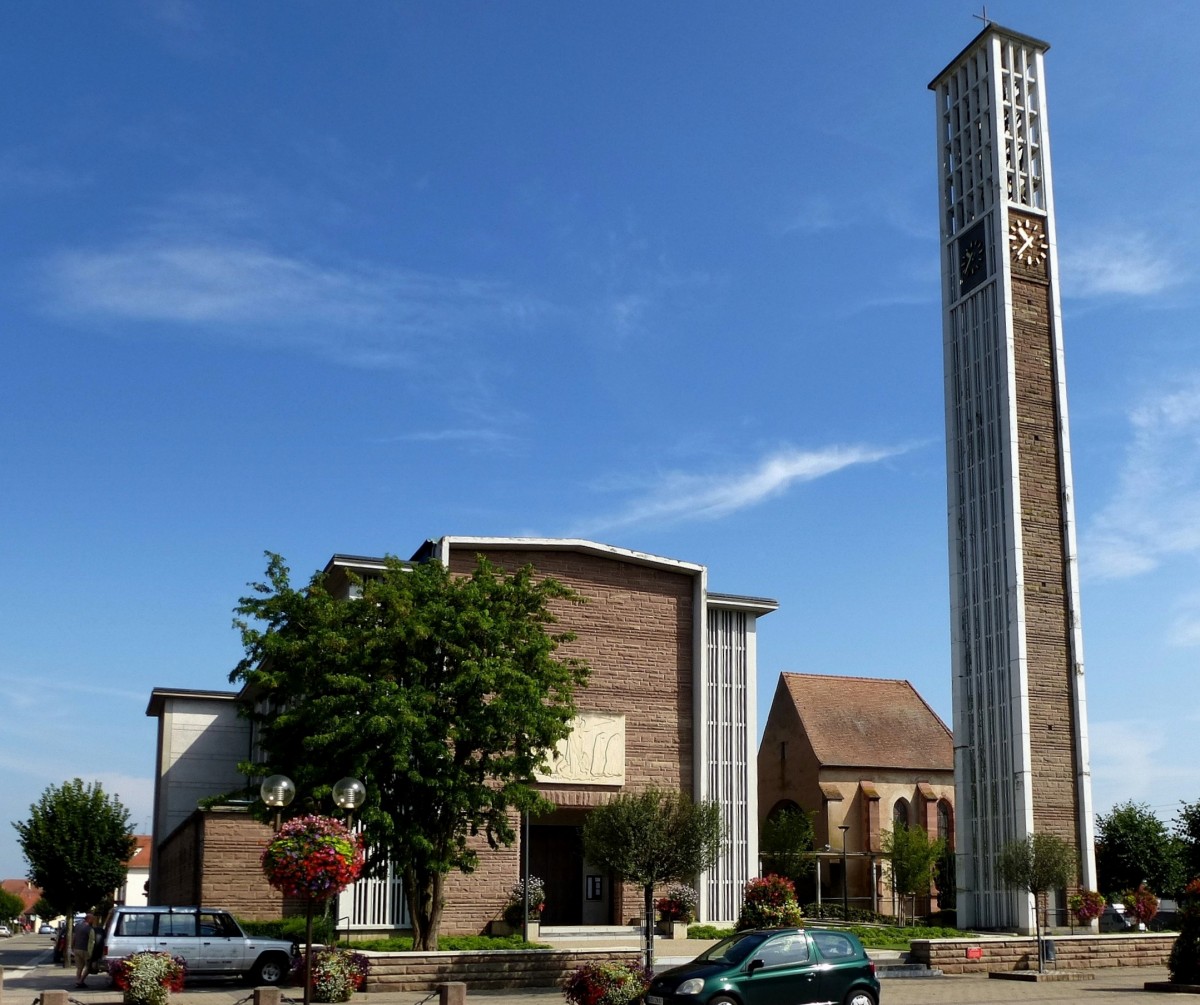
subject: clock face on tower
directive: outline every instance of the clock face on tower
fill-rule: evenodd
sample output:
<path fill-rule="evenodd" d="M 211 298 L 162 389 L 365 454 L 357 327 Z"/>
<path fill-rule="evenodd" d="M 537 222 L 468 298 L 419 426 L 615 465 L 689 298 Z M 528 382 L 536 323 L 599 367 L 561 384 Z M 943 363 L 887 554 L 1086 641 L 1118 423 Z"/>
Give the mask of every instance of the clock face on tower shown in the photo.
<path fill-rule="evenodd" d="M 984 221 L 979 221 L 959 238 L 956 247 L 956 262 L 960 296 L 965 294 L 980 284 L 988 275 L 986 236 Z"/>
<path fill-rule="evenodd" d="M 1011 254 L 1014 262 L 1030 267 L 1040 267 L 1046 260 L 1049 246 L 1046 239 L 1044 223 L 1040 219 L 1029 217 L 1014 216 L 1010 219 L 1008 236 Z"/>

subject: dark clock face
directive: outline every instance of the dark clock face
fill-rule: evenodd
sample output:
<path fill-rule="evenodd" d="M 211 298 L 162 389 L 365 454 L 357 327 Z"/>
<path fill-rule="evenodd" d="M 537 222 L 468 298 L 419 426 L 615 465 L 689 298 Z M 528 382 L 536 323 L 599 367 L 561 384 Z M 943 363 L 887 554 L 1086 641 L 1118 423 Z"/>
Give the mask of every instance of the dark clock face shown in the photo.
<path fill-rule="evenodd" d="M 959 265 L 960 275 L 965 281 L 983 268 L 985 248 L 983 241 L 979 239 L 975 239 L 961 249 Z"/>
<path fill-rule="evenodd" d="M 1040 268 L 1046 261 L 1049 248 L 1043 222 L 1039 218 L 1014 216 L 1010 219 L 1009 230 L 1009 244 L 1012 257 L 1015 262 L 1031 268 Z"/>
<path fill-rule="evenodd" d="M 980 284 L 988 276 L 986 234 L 982 220 L 963 233 L 956 244 L 956 261 L 960 286 L 960 295 L 965 294 Z"/>

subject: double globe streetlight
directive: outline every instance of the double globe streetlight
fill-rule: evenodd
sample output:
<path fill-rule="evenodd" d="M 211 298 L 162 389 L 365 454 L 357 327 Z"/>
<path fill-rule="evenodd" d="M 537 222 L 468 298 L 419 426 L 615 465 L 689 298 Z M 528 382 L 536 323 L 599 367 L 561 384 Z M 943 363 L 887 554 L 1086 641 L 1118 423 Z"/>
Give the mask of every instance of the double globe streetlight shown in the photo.
<path fill-rule="evenodd" d="M 297 791 L 294 782 L 285 775 L 277 774 L 268 777 L 260 784 L 260 795 L 264 803 L 272 810 L 274 830 L 279 833 L 283 810 L 294 801 Z M 344 777 L 332 785 L 332 797 L 335 805 L 346 814 L 346 826 L 353 830 L 353 813 L 365 802 L 367 791 L 363 782 L 354 777 Z M 307 1005 L 311 1002 L 312 980 L 312 925 L 313 901 L 310 895 L 306 905 L 306 939 L 304 991 L 303 1003 Z"/>
<path fill-rule="evenodd" d="M 292 803 L 297 793 L 294 782 L 285 775 L 277 774 L 268 777 L 260 785 L 260 795 L 263 801 L 273 812 L 273 824 L 275 831 L 279 830 L 283 809 Z M 332 796 L 334 803 L 347 814 L 347 826 L 353 828 L 353 814 L 366 800 L 366 786 L 358 778 L 344 777 L 332 785 Z"/>

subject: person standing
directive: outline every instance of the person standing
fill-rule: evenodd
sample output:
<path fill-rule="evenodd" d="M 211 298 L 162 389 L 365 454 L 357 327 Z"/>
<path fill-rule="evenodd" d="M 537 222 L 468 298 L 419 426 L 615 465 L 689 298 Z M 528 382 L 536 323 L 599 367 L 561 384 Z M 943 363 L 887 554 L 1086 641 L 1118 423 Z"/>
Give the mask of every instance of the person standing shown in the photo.
<path fill-rule="evenodd" d="M 72 958 L 76 968 L 76 988 L 82 988 L 86 986 L 86 981 L 95 938 L 95 930 L 93 926 L 93 915 L 89 912 L 75 924 L 72 935 Z"/>

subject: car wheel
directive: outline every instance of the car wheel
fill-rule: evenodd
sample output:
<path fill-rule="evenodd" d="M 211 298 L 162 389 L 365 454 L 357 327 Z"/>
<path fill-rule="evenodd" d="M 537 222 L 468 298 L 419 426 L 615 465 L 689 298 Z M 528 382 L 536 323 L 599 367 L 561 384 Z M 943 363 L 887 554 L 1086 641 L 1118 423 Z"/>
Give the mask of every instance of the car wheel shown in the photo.
<path fill-rule="evenodd" d="M 843 1005 L 876 1005 L 876 999 L 869 991 L 861 989 L 856 989 L 848 993 L 844 1000 Z"/>
<path fill-rule="evenodd" d="M 739 1005 L 734 999 L 723 995 L 709 1000 L 708 1005 Z"/>
<path fill-rule="evenodd" d="M 283 983 L 289 971 L 288 963 L 284 957 L 277 955 L 269 955 L 259 959 L 249 976 L 254 983 L 258 985 L 277 986 Z"/>

